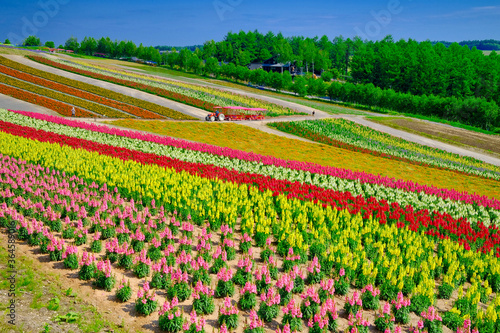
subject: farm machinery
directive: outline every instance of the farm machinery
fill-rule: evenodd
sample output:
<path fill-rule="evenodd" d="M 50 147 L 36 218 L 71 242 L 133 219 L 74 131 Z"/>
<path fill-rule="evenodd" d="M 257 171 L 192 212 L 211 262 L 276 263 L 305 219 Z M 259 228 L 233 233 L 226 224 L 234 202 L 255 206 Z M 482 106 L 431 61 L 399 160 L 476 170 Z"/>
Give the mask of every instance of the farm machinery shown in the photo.
<path fill-rule="evenodd" d="M 208 121 L 222 121 L 226 120 L 230 121 L 247 120 L 264 120 L 264 113 L 268 110 L 261 108 L 251 108 L 235 106 L 230 106 L 228 107 L 215 107 L 216 111 L 207 115 L 205 119 Z"/>

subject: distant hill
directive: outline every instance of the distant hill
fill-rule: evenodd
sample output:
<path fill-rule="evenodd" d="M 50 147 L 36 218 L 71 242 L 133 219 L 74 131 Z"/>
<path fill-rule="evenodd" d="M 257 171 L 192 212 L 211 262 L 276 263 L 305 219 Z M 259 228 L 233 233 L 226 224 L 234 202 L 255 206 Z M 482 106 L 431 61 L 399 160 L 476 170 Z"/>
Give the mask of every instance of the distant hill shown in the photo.
<path fill-rule="evenodd" d="M 470 48 L 473 48 L 474 46 L 479 50 L 487 51 L 496 50 L 500 50 L 500 41 L 498 40 L 489 39 L 487 40 L 474 40 L 462 41 L 458 43 L 463 46 L 466 45 Z M 448 47 L 454 42 L 442 41 L 433 41 L 432 43 L 434 44 L 441 43 L 445 45 L 447 47 Z"/>
<path fill-rule="evenodd" d="M 155 46 L 154 48 L 159 50 L 160 51 L 169 51 L 173 49 L 171 48 L 175 48 L 177 50 L 184 49 L 188 49 L 193 52 L 194 51 L 198 48 L 201 50 L 203 47 L 203 45 L 193 45 L 189 46 Z"/>

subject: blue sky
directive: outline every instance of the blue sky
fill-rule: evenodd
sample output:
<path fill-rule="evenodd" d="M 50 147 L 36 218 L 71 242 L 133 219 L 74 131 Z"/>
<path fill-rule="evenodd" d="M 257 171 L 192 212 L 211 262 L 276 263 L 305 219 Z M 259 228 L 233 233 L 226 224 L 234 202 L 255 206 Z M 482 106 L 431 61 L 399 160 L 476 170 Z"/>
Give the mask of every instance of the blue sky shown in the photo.
<path fill-rule="evenodd" d="M 365 39 L 378 40 L 391 33 L 395 39 L 438 40 L 458 41 L 476 39 L 500 39 L 500 3 L 496 1 L 472 1 L 446 0 L 442 1 L 410 0 L 314 1 L 280 0 L 276 1 L 248 0 L 140 0 L 19 0 L 15 1 L 2 1 L 0 20 L 0 42 L 9 37 L 12 42 L 17 42 L 32 34 L 40 37 L 41 41 L 54 41 L 56 45 L 63 44 L 72 35 L 80 41 L 86 36 L 97 38 L 109 36 L 113 40 L 131 40 L 138 44 L 142 42 L 145 46 L 166 45 L 178 46 L 200 44 L 211 39 L 218 41 L 224 38 L 228 31 L 257 30 L 264 34 L 270 31 L 288 36 L 301 35 L 308 37 L 327 35 L 331 39 L 339 35 L 351 38 L 358 35 Z"/>

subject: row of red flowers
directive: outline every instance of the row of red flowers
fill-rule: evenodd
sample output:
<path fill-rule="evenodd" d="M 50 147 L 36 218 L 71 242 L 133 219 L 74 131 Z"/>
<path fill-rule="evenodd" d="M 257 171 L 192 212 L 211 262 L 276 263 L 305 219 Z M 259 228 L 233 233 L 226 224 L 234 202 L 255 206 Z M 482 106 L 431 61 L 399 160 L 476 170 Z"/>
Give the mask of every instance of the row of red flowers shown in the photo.
<path fill-rule="evenodd" d="M 123 79 L 119 79 L 109 76 L 79 69 L 52 61 L 44 57 L 36 56 L 26 56 L 30 59 L 50 66 L 93 78 L 117 84 L 147 92 L 179 102 L 213 112 L 216 106 L 217 105 L 181 94 L 143 84 L 138 83 Z"/>
<path fill-rule="evenodd" d="M 0 84 L 1 93 L 27 102 L 45 107 L 58 113 L 65 116 L 72 116 L 71 112 L 72 106 L 68 104 L 42 96 L 20 89 L 2 84 Z M 100 116 L 94 114 L 82 109 L 75 107 L 76 115 L 78 117 L 96 117 L 100 118 Z"/>
<path fill-rule="evenodd" d="M 422 210 L 416 211 L 410 206 L 402 207 L 398 204 L 372 198 L 366 199 L 361 196 L 354 197 L 350 192 L 340 192 L 324 189 L 313 185 L 275 179 L 257 174 L 243 173 L 214 166 L 180 161 L 166 157 L 98 143 L 91 141 L 79 139 L 5 122 L 0 122 L 0 130 L 15 135 L 44 142 L 50 142 L 95 152 L 124 160 L 133 160 L 145 164 L 152 164 L 173 169 L 177 171 L 184 171 L 194 175 L 210 179 L 215 179 L 258 187 L 260 191 L 271 190 L 274 196 L 283 194 L 290 198 L 297 198 L 301 200 L 309 200 L 341 209 L 346 209 L 352 214 L 360 213 L 365 218 L 372 216 L 379 219 L 380 223 L 396 223 L 398 227 L 407 227 L 416 232 L 423 231 L 427 234 L 440 238 L 449 238 L 459 243 L 467 249 L 471 249 L 471 245 L 486 253 L 492 250 L 500 258 L 500 236 L 497 232 L 498 228 L 493 225 L 486 227 L 480 221 L 473 225 L 464 218 L 454 219 L 448 214 Z"/>
<path fill-rule="evenodd" d="M 80 98 L 115 108 L 142 118 L 151 119 L 159 119 L 164 117 L 144 109 L 124 103 L 93 94 L 58 83 L 44 79 L 25 73 L 0 65 L 0 72 L 12 77 L 44 87 Z"/>

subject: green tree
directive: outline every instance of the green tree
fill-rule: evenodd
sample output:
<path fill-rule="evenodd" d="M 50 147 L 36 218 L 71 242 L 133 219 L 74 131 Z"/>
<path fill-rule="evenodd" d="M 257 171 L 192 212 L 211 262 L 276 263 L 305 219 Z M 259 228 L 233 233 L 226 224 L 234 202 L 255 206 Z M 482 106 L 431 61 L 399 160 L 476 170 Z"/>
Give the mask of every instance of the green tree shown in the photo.
<path fill-rule="evenodd" d="M 277 72 L 271 72 L 269 78 L 269 86 L 277 91 L 281 91 L 283 88 L 284 86 L 283 75 Z"/>
<path fill-rule="evenodd" d="M 182 69 L 187 70 L 189 61 L 192 56 L 192 52 L 188 49 L 186 48 L 182 48 L 179 53 L 179 65 Z"/>
<path fill-rule="evenodd" d="M 292 92 L 293 92 L 302 97 L 304 97 L 307 93 L 307 83 L 305 79 L 301 76 L 296 76 L 293 84 L 291 88 Z"/>
<path fill-rule="evenodd" d="M 131 57 L 135 55 L 136 54 L 136 50 L 137 48 L 135 44 L 131 41 L 127 41 L 125 44 L 124 51 L 124 55 L 127 57 Z"/>
<path fill-rule="evenodd" d="M 40 40 L 38 37 L 34 36 L 30 36 L 26 38 L 23 43 L 23 46 L 37 46 L 41 45 Z"/>
<path fill-rule="evenodd" d="M 188 62 L 188 66 L 189 70 L 193 71 L 194 73 L 199 74 L 201 71 L 203 62 L 201 59 L 200 60 L 196 54 L 194 54 L 189 58 Z"/>
<path fill-rule="evenodd" d="M 84 52 L 84 53 L 88 55 L 92 55 L 97 49 L 97 41 L 92 37 L 85 37 L 81 43 L 80 46 L 80 50 Z"/>
<path fill-rule="evenodd" d="M 282 74 L 283 80 L 283 89 L 285 90 L 289 90 L 291 87 L 293 83 L 293 79 L 289 71 L 284 71 L 283 76 Z"/>
<path fill-rule="evenodd" d="M 77 38 L 72 36 L 73 37 L 67 38 L 69 39 L 65 42 L 64 49 L 69 50 L 73 50 L 71 51 L 77 52 L 79 48 L 79 42 L 78 44 Z"/>
<path fill-rule="evenodd" d="M 4 44 L 11 44 L 10 40 L 9 39 L 5 39 Z"/>
<path fill-rule="evenodd" d="M 174 68 L 174 67 L 179 65 L 179 53 L 174 49 L 176 48 L 172 48 L 172 50 L 168 53 L 167 58 L 167 63 L 170 68 Z"/>
<path fill-rule="evenodd" d="M 206 61 L 204 68 L 204 74 L 208 76 L 209 75 L 213 75 L 211 76 L 217 77 L 219 72 L 219 64 L 216 58 L 212 56 L 213 57 L 208 58 Z"/>
<path fill-rule="evenodd" d="M 217 52 L 217 46 L 213 39 L 209 41 L 206 41 L 203 46 L 202 56 L 202 60 L 203 59 L 207 60 L 208 59 L 216 56 Z"/>
<path fill-rule="evenodd" d="M 323 71 L 321 75 L 321 80 L 322 78 L 324 82 L 329 82 L 333 79 L 333 75 L 332 72 L 328 71 Z"/>
<path fill-rule="evenodd" d="M 43 44 L 47 47 L 51 48 L 55 48 L 55 43 L 52 41 L 48 41 Z"/>

